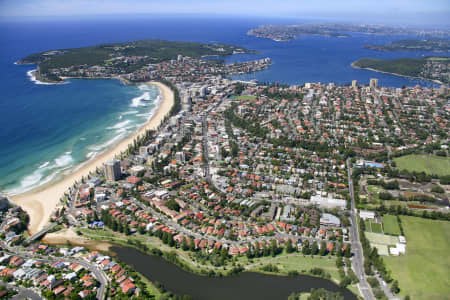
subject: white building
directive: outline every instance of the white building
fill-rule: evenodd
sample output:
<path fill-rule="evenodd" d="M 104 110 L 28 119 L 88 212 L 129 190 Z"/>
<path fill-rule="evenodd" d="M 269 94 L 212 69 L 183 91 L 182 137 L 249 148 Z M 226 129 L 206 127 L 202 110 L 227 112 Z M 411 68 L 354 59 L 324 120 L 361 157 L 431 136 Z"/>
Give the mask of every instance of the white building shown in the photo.
<path fill-rule="evenodd" d="M 328 226 L 339 227 L 341 222 L 339 218 L 331 214 L 325 213 L 321 216 L 320 220 L 320 224 L 323 225 Z"/>
<path fill-rule="evenodd" d="M 375 212 L 364 210 L 360 210 L 359 215 L 361 216 L 359 217 L 363 219 L 364 220 L 371 219 L 375 219 Z"/>
<path fill-rule="evenodd" d="M 321 207 L 328 208 L 336 208 L 345 209 L 346 207 L 346 200 L 342 199 L 337 199 L 328 197 L 324 197 L 320 195 L 316 195 L 311 197 L 310 202 L 312 204 L 317 205 Z"/>

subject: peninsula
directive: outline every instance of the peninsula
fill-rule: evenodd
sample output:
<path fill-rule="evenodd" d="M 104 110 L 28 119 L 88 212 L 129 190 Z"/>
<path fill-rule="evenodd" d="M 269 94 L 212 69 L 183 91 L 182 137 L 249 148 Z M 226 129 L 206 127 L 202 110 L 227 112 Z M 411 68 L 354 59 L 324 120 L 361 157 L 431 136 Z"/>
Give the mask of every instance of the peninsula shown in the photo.
<path fill-rule="evenodd" d="M 367 58 L 363 58 L 356 61 L 351 64 L 352 67 L 374 71 L 387 73 L 399 76 L 403 76 L 417 78 L 434 81 L 441 84 L 449 84 L 450 61 L 450 57 L 424 57 L 422 58 L 406 58 L 387 60 Z"/>
<path fill-rule="evenodd" d="M 63 81 L 63 77 L 101 78 L 111 78 L 119 75 L 131 73 L 150 64 L 155 64 L 173 59 L 177 59 L 177 55 L 182 55 L 195 58 L 207 56 L 224 56 L 242 53 L 252 53 L 253 51 L 240 47 L 220 43 L 206 44 L 191 42 L 180 42 L 160 40 L 140 40 L 126 43 L 117 43 L 101 44 L 89 47 L 53 50 L 32 54 L 18 61 L 17 64 L 37 64 L 37 69 L 34 75 L 39 81 L 58 83 Z"/>
<path fill-rule="evenodd" d="M 450 52 L 450 40 L 446 39 L 406 39 L 404 40 L 399 40 L 393 41 L 385 45 L 365 45 L 362 47 L 369 49 L 380 51 L 422 51 L 445 52 Z"/>

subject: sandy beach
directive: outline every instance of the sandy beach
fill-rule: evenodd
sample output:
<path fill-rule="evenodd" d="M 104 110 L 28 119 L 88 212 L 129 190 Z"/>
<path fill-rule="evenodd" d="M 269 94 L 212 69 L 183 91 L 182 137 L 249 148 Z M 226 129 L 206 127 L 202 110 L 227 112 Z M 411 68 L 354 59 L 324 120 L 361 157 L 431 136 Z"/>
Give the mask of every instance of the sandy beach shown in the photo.
<path fill-rule="evenodd" d="M 152 84 L 157 86 L 161 90 L 162 99 L 158 108 L 150 120 L 140 128 L 137 132 L 123 140 L 110 149 L 86 163 L 80 168 L 73 173 L 62 178 L 58 181 L 41 186 L 35 189 L 22 194 L 16 195 L 11 197 L 14 203 L 19 205 L 29 214 L 30 218 L 29 229 L 30 233 L 35 233 L 42 229 L 48 221 L 55 208 L 61 205 L 60 200 L 64 193 L 73 185 L 75 181 L 79 181 L 83 176 L 87 176 L 91 172 L 95 172 L 97 167 L 101 168 L 105 162 L 109 161 L 122 152 L 126 150 L 136 137 L 140 136 L 147 130 L 153 130 L 157 128 L 165 117 L 170 111 L 174 103 L 174 94 L 170 88 L 158 82 L 148 82 L 145 84 Z"/>

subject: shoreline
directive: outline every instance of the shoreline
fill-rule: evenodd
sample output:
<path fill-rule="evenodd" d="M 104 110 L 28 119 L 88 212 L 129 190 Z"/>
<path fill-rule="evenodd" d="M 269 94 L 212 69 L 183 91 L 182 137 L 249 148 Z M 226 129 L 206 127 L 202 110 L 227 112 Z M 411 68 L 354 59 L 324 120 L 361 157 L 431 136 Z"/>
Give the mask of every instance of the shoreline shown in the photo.
<path fill-rule="evenodd" d="M 356 69 L 367 70 L 375 72 L 393 75 L 412 79 L 417 79 L 429 81 L 433 82 L 438 84 L 447 86 L 447 85 L 440 81 L 422 77 L 411 76 L 395 73 L 388 72 L 375 69 L 371 68 L 367 68 L 359 67 L 354 64 L 357 62 L 353 62 L 350 64 L 352 68 Z"/>
<path fill-rule="evenodd" d="M 82 177 L 86 177 L 90 172 L 95 172 L 98 167 L 101 168 L 104 163 L 114 158 L 127 150 L 128 146 L 133 143 L 133 140 L 142 135 L 148 130 L 155 130 L 169 113 L 174 103 L 174 93 L 169 87 L 159 82 L 153 81 L 147 82 L 139 82 L 139 84 L 150 84 L 158 87 L 162 98 L 157 109 L 151 118 L 135 132 L 122 140 L 109 149 L 92 159 L 82 163 L 80 168 L 76 169 L 72 174 L 63 177 L 56 181 L 40 186 L 21 194 L 14 195 L 10 197 L 13 202 L 23 208 L 30 215 L 30 223 L 28 229 L 30 233 L 35 233 L 42 229 L 48 222 L 51 215 L 55 209 L 60 206 L 60 200 L 68 190 L 76 181 L 80 181 Z M 126 83 L 131 84 L 121 78 L 114 78 Z"/>

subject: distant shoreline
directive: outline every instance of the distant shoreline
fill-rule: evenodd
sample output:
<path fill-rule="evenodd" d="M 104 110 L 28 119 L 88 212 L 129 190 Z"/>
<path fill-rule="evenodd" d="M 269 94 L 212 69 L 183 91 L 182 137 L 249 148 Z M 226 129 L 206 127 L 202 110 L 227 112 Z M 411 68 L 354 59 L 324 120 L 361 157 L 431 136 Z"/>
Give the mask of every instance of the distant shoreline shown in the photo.
<path fill-rule="evenodd" d="M 42 185 L 24 193 L 11 196 L 12 201 L 22 207 L 30 216 L 29 232 L 33 233 L 37 232 L 45 226 L 54 210 L 60 205 L 60 200 L 68 190 L 74 183 L 89 175 L 90 172 L 95 172 L 97 168 L 101 168 L 104 163 L 114 158 L 127 150 L 128 146 L 133 143 L 133 140 L 141 136 L 148 130 L 156 130 L 163 120 L 169 114 L 174 102 L 174 92 L 168 87 L 160 82 L 151 81 L 147 82 L 140 82 L 135 84 L 149 84 L 157 86 L 159 88 L 162 98 L 157 109 L 152 117 L 133 134 L 130 135 L 106 151 L 92 159 L 88 160 L 71 174 L 63 177 L 53 182 Z M 119 79 L 126 84 L 134 84 L 122 78 L 108 78 L 111 79 Z"/>
<path fill-rule="evenodd" d="M 419 79 L 433 82 L 438 84 L 445 85 L 447 85 L 438 80 L 431 79 L 422 77 L 411 76 L 395 73 L 383 71 L 371 68 L 366 68 L 360 67 L 355 65 L 356 61 L 350 64 L 352 68 L 357 69 L 362 69 L 380 73 L 388 74 L 402 77 L 415 79 Z"/>

